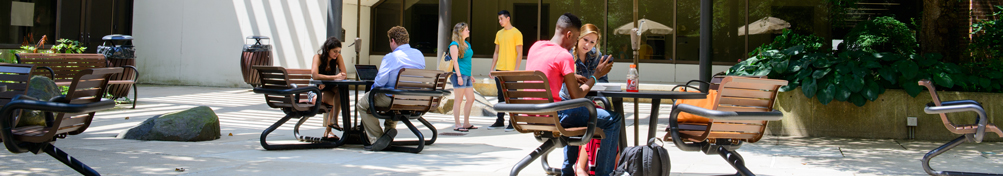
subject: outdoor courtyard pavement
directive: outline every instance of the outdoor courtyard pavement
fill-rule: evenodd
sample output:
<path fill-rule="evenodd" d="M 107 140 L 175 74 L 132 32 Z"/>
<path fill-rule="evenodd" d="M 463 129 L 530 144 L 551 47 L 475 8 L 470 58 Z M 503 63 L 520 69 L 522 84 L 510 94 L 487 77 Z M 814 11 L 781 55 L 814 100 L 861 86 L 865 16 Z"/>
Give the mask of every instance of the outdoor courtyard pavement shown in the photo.
<path fill-rule="evenodd" d="M 529 134 L 486 128 L 496 117 L 472 116 L 471 123 L 481 128 L 461 135 L 452 132 L 453 119 L 451 115 L 429 114 L 425 116 L 442 134 L 435 144 L 427 146 L 421 154 L 364 151 L 361 145 L 349 145 L 332 149 L 264 151 L 258 141 L 261 131 L 284 115 L 281 111 L 267 107 L 262 96 L 251 92 L 246 88 L 229 88 L 141 85 L 138 109 L 130 109 L 124 104 L 112 110 L 98 112 L 89 129 L 82 134 L 58 140 L 55 145 L 105 175 L 483 175 L 508 175 L 512 166 L 541 144 Z M 919 159 L 928 151 L 948 141 L 917 141 L 882 139 L 810 138 L 766 136 L 759 143 L 747 144 L 737 151 L 746 159 L 747 166 L 758 175 L 924 175 Z M 218 140 L 202 142 L 170 142 L 115 139 L 117 134 L 155 115 L 187 109 L 202 105 L 212 107 L 220 118 L 222 137 Z M 937 158 L 932 165 L 936 169 L 1003 173 L 1003 143 L 965 144 Z M 75 175 L 73 170 L 44 154 L 34 155 L 29 153 L 15 154 L 0 151 L 0 175 Z M 735 170 L 719 156 L 679 150 L 670 143 L 664 143 L 671 157 L 673 175 L 719 175 L 734 174 Z M 646 134 L 648 114 L 641 113 L 641 124 L 632 124 L 633 114 L 627 114 L 628 143 L 633 144 L 633 126 L 641 126 L 641 134 Z M 320 118 L 312 118 L 304 125 L 302 133 L 318 137 L 322 131 Z M 271 134 L 271 139 L 293 142 L 291 122 Z M 538 160 L 523 170 L 520 175 L 545 175 Z M 561 148 L 550 153 L 550 163 L 557 168 L 563 157 Z M 403 125 L 398 125 L 399 139 L 411 138 L 410 134 Z M 668 121 L 660 118 L 659 129 L 664 129 Z M 639 112 L 649 112 L 650 105 L 642 105 Z M 668 114 L 670 106 L 662 106 L 661 113 Z M 632 103 L 626 103 L 624 109 L 633 109 Z"/>

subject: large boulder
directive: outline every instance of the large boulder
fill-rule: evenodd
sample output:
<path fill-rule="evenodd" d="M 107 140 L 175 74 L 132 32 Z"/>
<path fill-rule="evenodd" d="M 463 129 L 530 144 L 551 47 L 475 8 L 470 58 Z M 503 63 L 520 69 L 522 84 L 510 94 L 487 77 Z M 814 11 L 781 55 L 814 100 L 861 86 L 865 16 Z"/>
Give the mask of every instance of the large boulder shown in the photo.
<path fill-rule="evenodd" d="M 219 119 L 212 109 L 206 106 L 200 106 L 191 109 L 159 115 L 148 119 L 138 126 L 122 132 L 116 138 L 143 140 L 172 141 L 204 141 L 218 139 L 221 137 Z"/>
<path fill-rule="evenodd" d="M 27 96 L 35 98 L 42 101 L 47 101 L 54 97 L 61 95 L 60 87 L 56 85 L 54 81 L 44 76 L 33 76 L 29 82 L 29 86 L 27 90 Z M 30 111 L 22 111 L 20 116 L 18 118 L 17 126 L 45 126 L 45 117 L 43 111 L 32 110 Z"/>

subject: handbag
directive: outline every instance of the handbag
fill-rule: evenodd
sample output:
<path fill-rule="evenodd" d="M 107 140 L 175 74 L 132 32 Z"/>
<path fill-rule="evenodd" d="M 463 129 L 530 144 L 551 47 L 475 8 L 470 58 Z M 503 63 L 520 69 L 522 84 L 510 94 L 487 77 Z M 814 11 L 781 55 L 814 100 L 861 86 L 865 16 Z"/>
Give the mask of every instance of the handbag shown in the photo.
<path fill-rule="evenodd" d="M 450 56 L 448 52 L 444 52 L 442 56 L 444 58 L 440 59 L 439 58 L 438 66 L 438 70 L 446 72 L 452 72 L 453 68 L 452 61 L 451 63 L 452 58 Z"/>

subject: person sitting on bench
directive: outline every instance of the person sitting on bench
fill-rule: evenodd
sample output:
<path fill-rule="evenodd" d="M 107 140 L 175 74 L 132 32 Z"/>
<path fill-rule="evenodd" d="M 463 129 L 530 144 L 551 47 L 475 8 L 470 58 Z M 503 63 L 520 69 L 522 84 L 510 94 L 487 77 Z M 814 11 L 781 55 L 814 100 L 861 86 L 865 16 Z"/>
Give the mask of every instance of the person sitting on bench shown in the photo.
<path fill-rule="evenodd" d="M 602 59 L 596 67 L 595 72 L 586 80 L 584 84 L 580 84 L 576 78 L 574 69 L 575 65 L 574 57 L 568 52 L 575 44 L 580 35 L 580 31 L 582 24 L 578 17 L 567 12 L 557 20 L 555 33 L 550 41 L 543 40 L 537 42 L 529 49 L 526 70 L 531 71 L 541 71 L 546 75 L 555 101 L 561 100 L 559 93 L 563 84 L 568 87 L 569 98 L 584 98 L 598 80 L 598 78 L 607 74 L 612 66 L 608 58 Z M 621 116 L 611 114 L 606 110 L 596 109 L 597 127 L 602 129 L 606 136 L 602 140 L 597 158 L 597 164 L 596 175 L 608 175 L 614 168 L 617 148 L 619 140 Z M 584 107 L 558 111 L 561 125 L 565 128 L 574 127 L 582 127 L 587 125 L 589 111 Z M 575 175 L 574 165 L 578 159 L 579 147 L 575 146 L 567 146 L 565 150 L 565 157 L 562 170 L 562 175 Z"/>
<path fill-rule="evenodd" d="M 387 32 L 390 47 L 392 52 L 383 57 L 381 65 L 374 83 L 372 89 L 384 88 L 395 89 L 396 80 L 401 69 L 425 69 L 425 63 L 424 55 L 418 50 L 410 47 L 409 43 L 409 35 L 405 28 L 400 26 L 395 26 Z M 369 102 L 368 98 L 359 99 L 357 103 L 356 108 L 360 115 L 369 141 L 371 145 L 371 150 L 378 151 L 385 149 L 393 140 L 393 138 L 396 134 L 396 121 L 390 120 L 385 120 L 384 125 L 387 128 L 385 132 L 379 124 L 379 119 L 372 115 L 370 109 L 370 103 L 375 103 L 376 107 L 388 107 L 391 103 L 391 98 L 386 95 L 375 95 L 373 102 Z M 370 97 L 368 93 L 362 97 Z"/>

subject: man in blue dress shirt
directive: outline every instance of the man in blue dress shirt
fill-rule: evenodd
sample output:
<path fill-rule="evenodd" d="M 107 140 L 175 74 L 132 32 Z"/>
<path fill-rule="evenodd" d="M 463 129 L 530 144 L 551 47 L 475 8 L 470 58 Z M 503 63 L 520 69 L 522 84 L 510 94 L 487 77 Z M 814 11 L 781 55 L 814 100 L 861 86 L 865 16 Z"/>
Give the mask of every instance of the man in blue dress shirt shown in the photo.
<path fill-rule="evenodd" d="M 424 56 L 419 50 L 411 48 L 409 44 L 409 35 L 405 28 L 400 26 L 395 26 L 388 31 L 388 35 L 390 47 L 393 52 L 387 54 L 383 59 L 376 78 L 372 88 L 394 88 L 400 70 L 405 68 L 410 69 L 425 69 L 425 63 Z M 379 124 L 379 120 L 371 115 L 369 103 L 373 103 L 378 107 L 389 107 L 392 99 L 388 96 L 384 94 L 379 94 L 374 96 L 373 102 L 366 98 L 359 99 L 356 108 L 359 112 L 368 138 L 372 145 L 370 149 L 377 151 L 385 149 L 393 139 L 396 134 L 396 121 L 390 120 L 385 120 L 386 131 L 383 130 Z M 363 97 L 370 97 L 368 93 Z"/>

